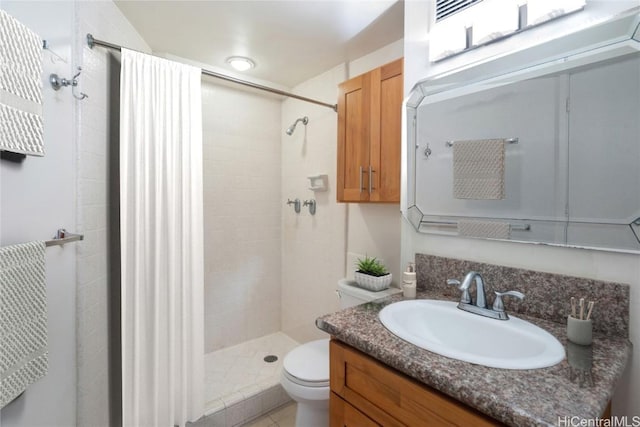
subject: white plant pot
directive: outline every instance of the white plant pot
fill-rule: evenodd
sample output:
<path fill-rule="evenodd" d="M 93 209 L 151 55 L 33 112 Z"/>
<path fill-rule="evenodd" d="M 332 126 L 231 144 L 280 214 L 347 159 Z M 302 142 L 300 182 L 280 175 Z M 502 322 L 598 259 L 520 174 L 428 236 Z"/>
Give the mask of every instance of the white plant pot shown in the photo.
<path fill-rule="evenodd" d="M 389 288 L 392 280 L 392 275 L 393 274 L 389 273 L 383 276 L 373 276 L 356 271 L 354 274 L 354 279 L 357 285 L 362 288 L 375 292 L 383 290 Z"/>

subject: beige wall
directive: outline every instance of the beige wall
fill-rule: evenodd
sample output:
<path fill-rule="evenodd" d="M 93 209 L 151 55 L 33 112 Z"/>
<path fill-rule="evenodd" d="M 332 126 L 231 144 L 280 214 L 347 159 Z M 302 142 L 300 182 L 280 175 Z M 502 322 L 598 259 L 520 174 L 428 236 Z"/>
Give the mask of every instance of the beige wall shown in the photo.
<path fill-rule="evenodd" d="M 397 285 L 401 281 L 400 248 L 400 227 L 401 217 L 399 204 L 366 204 L 348 203 L 346 275 L 351 278 L 356 269 L 354 265 L 358 258 L 365 256 L 374 256 L 382 260 L 391 272 L 393 276 L 393 283 Z M 354 61 L 349 64 L 349 78 L 353 77 L 404 56 L 404 44 L 402 39 Z"/>
<path fill-rule="evenodd" d="M 402 261 L 413 260 L 416 252 L 483 262 L 602 280 L 626 283 L 631 286 L 631 297 L 630 340 L 636 344 L 640 342 L 640 255 L 507 242 L 500 242 L 431 235 L 417 234 L 411 225 L 402 220 Z M 429 2 L 406 2 L 405 7 L 405 90 L 410 90 L 415 83 L 429 72 L 428 55 L 428 19 L 422 19 L 432 14 Z M 620 415 L 640 415 L 640 357 L 634 357 L 625 376 L 620 382 L 613 400 L 613 413 Z M 570 25 L 574 26 L 615 14 L 634 2 L 588 2 L 584 15 L 574 14 Z M 560 19 L 544 29 L 546 37 L 552 37 L 567 30 Z M 503 48 L 497 43 L 490 48 L 494 54 Z M 517 289 L 517 284 L 507 284 L 509 288 Z M 480 55 L 482 49 L 478 49 L 473 55 Z M 459 66 L 463 58 L 462 54 L 457 60 Z M 532 43 L 536 40 L 528 39 L 526 43 Z M 512 44 L 518 40 L 510 39 Z"/>
<path fill-rule="evenodd" d="M 335 293 L 337 281 L 353 270 L 351 258 L 366 254 L 384 259 L 395 275 L 399 270 L 400 238 L 400 222 L 399 205 L 365 205 L 336 203 L 337 153 L 337 115 L 330 109 L 290 99 L 282 103 L 282 225 L 283 231 L 282 254 L 282 330 L 300 342 L 326 337 L 315 325 L 314 321 L 319 316 L 339 309 L 339 302 Z M 403 43 L 399 41 L 384 47 L 362 58 L 334 68 L 294 88 L 293 92 L 332 103 L 337 103 L 337 85 L 343 81 L 402 56 Z M 313 198 L 317 200 L 317 213 L 312 217 L 304 207 L 300 214 L 295 214 L 292 208 L 285 205 L 287 198 L 303 200 Z M 315 193 L 309 190 L 307 175 L 327 174 L 329 178 L 329 191 Z M 285 135 L 284 130 L 298 118 L 306 115 L 310 118 L 306 129 L 299 124 L 293 136 Z M 352 256 L 345 257 L 348 251 Z"/>

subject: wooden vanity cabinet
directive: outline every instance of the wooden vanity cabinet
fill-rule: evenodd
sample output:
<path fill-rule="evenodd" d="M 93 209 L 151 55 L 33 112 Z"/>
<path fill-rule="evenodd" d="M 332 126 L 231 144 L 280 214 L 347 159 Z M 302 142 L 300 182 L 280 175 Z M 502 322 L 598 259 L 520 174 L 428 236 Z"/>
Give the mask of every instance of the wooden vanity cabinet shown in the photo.
<path fill-rule="evenodd" d="M 489 426 L 498 426 L 502 424 L 471 408 L 394 370 L 357 350 L 333 339 L 330 344 L 330 427 L 407 426 L 472 426 L 476 427 Z"/>
<path fill-rule="evenodd" d="M 401 111 L 403 96 L 403 58 L 397 60 L 351 79 L 339 85 L 338 110 L 338 153 L 337 202 L 372 202 L 399 203 L 400 197 Z"/>

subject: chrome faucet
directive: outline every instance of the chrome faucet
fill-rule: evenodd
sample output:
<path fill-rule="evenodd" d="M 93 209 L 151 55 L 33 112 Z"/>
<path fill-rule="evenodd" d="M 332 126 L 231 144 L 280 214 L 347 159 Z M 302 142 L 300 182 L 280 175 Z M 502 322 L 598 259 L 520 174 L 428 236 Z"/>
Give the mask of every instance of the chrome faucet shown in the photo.
<path fill-rule="evenodd" d="M 486 300 L 486 296 L 484 286 L 484 282 L 482 277 L 479 272 L 471 271 L 465 277 L 461 285 L 460 284 L 460 289 L 467 293 L 470 297 L 468 290 L 471 284 L 475 279 L 476 291 L 476 301 L 475 306 L 483 308 L 487 308 Z M 472 301 L 468 302 L 472 304 Z"/>
<path fill-rule="evenodd" d="M 496 296 L 493 305 L 491 309 L 488 308 L 486 298 L 484 283 L 483 279 L 480 273 L 471 270 L 465 277 L 462 283 L 458 280 L 454 279 L 448 279 L 446 284 L 458 286 L 462 293 L 458 308 L 469 312 L 487 317 L 503 320 L 508 320 L 508 316 L 504 309 L 504 304 L 502 300 L 502 296 L 513 296 L 521 300 L 526 296 L 519 291 L 495 292 Z M 476 290 L 476 301 L 474 305 L 469 289 L 471 285 L 475 280 Z"/>

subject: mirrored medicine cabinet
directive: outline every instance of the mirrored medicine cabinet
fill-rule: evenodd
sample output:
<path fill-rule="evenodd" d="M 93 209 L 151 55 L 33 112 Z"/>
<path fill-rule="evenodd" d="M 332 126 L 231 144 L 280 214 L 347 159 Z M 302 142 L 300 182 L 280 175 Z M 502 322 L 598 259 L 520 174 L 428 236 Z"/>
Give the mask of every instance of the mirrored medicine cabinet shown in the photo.
<path fill-rule="evenodd" d="M 425 79 L 416 84 L 406 102 L 406 195 L 402 213 L 418 232 L 604 249 L 640 253 L 640 14 L 636 11 L 556 40 L 463 70 Z M 504 139 L 504 197 L 494 200 L 453 198 L 453 143 L 483 139 Z M 491 226 L 498 226 L 500 232 L 492 235 Z M 479 227 L 466 227 L 475 222 Z"/>

